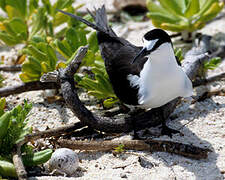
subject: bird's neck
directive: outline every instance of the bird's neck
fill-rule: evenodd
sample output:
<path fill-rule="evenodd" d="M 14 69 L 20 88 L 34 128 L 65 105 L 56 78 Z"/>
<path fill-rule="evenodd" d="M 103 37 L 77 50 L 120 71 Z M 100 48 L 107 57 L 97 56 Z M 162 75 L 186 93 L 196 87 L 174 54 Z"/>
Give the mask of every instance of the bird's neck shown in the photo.
<path fill-rule="evenodd" d="M 172 47 L 171 43 L 165 43 L 163 44 L 157 49 L 149 55 L 148 59 L 152 66 L 153 65 L 168 66 L 168 65 L 177 64 L 176 61 L 176 59 L 174 53 L 173 47 Z"/>

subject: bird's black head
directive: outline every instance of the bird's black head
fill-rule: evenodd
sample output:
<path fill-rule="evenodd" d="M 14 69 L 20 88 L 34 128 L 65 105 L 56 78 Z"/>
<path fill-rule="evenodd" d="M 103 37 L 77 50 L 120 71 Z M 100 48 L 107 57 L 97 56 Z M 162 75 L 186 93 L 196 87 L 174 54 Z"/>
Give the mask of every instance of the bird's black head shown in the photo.
<path fill-rule="evenodd" d="M 141 50 L 133 60 L 132 63 L 134 63 L 138 58 L 143 57 L 150 54 L 162 45 L 162 44 L 167 43 L 172 43 L 170 37 L 164 30 L 160 29 L 155 29 L 146 33 L 143 37 L 144 46 L 142 50 Z"/>

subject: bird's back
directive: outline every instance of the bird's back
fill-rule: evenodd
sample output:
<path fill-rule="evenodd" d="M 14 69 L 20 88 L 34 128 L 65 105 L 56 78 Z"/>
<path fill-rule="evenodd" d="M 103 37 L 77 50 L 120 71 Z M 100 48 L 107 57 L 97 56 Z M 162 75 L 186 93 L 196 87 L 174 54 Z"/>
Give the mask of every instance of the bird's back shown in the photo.
<path fill-rule="evenodd" d="M 131 87 L 130 82 L 127 78 L 129 74 L 139 75 L 145 61 L 141 64 L 131 64 L 132 59 L 135 57 L 142 47 L 137 47 L 132 44 L 124 39 L 117 36 L 115 32 L 109 27 L 106 15 L 105 6 L 96 10 L 96 15 L 91 14 L 93 16 L 97 26 L 98 26 L 105 30 L 107 33 L 101 31 L 97 31 L 97 37 L 101 54 L 103 59 L 105 63 L 106 70 L 109 76 L 110 81 L 113 87 L 115 93 L 122 102 L 133 105 L 138 105 L 138 99 L 137 95 L 138 91 L 137 87 Z"/>

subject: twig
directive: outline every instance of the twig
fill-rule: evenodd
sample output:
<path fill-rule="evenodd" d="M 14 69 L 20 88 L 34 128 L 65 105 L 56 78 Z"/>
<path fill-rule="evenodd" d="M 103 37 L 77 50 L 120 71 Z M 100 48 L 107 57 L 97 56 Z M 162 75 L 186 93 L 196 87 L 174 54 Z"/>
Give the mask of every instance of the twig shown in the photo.
<path fill-rule="evenodd" d="M 170 38 L 174 38 L 182 35 L 180 34 L 182 33 L 176 33 L 171 35 L 170 34 Z"/>
<path fill-rule="evenodd" d="M 21 150 L 22 143 L 18 143 L 16 146 L 15 152 L 13 154 L 13 163 L 15 167 L 17 174 L 19 180 L 26 180 L 27 178 L 27 173 L 24 166 L 22 161 Z"/>
<path fill-rule="evenodd" d="M 26 135 L 24 140 L 23 143 L 33 140 L 37 140 L 37 139 L 50 137 L 55 136 L 62 136 L 60 135 L 64 134 L 68 132 L 71 132 L 75 130 L 79 129 L 85 126 L 84 124 L 83 126 L 81 122 L 77 122 L 79 123 L 73 123 L 75 124 L 68 125 L 61 127 L 53 129 L 51 129 L 44 131 L 34 133 Z"/>
<path fill-rule="evenodd" d="M 200 79 L 198 79 L 193 82 L 193 85 L 194 87 L 207 84 L 208 83 L 213 82 L 219 80 L 223 78 L 225 78 L 225 72 L 223 72 L 209 77 L 208 78 Z"/>
<path fill-rule="evenodd" d="M 2 97 L 9 96 L 9 95 L 21 93 L 29 91 L 40 90 L 51 89 L 55 89 L 60 88 L 58 84 L 57 86 L 57 83 L 51 82 L 45 82 L 36 81 L 32 82 L 24 83 L 18 85 L 7 87 L 0 88 L 0 97 Z"/>
<path fill-rule="evenodd" d="M 197 147 L 192 145 L 184 144 L 176 142 L 160 140 L 154 140 L 150 139 L 146 140 L 131 140 L 109 141 L 77 141 L 64 139 L 60 139 L 56 142 L 62 147 L 67 147 L 67 148 L 83 150 L 87 151 L 91 150 L 92 151 L 108 151 L 112 150 L 122 144 L 124 145 L 124 149 L 129 150 L 145 151 L 156 152 L 167 152 L 184 156 L 189 158 L 198 159 L 203 159 L 207 158 L 207 155 L 210 150 Z"/>
<path fill-rule="evenodd" d="M 0 67 L 0 71 L 8 71 L 12 72 L 17 71 L 21 71 L 21 67 L 23 66 L 19 65 L 1 65 Z"/>

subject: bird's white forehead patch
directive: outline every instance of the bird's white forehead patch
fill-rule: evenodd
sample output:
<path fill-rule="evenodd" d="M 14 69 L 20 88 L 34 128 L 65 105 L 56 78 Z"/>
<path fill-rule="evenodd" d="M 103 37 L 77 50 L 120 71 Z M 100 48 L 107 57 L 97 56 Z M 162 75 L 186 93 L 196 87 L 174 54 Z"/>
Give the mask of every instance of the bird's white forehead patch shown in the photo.
<path fill-rule="evenodd" d="M 147 40 L 143 38 L 144 46 L 145 48 L 146 46 L 147 50 L 151 50 L 159 39 L 151 40 Z"/>

